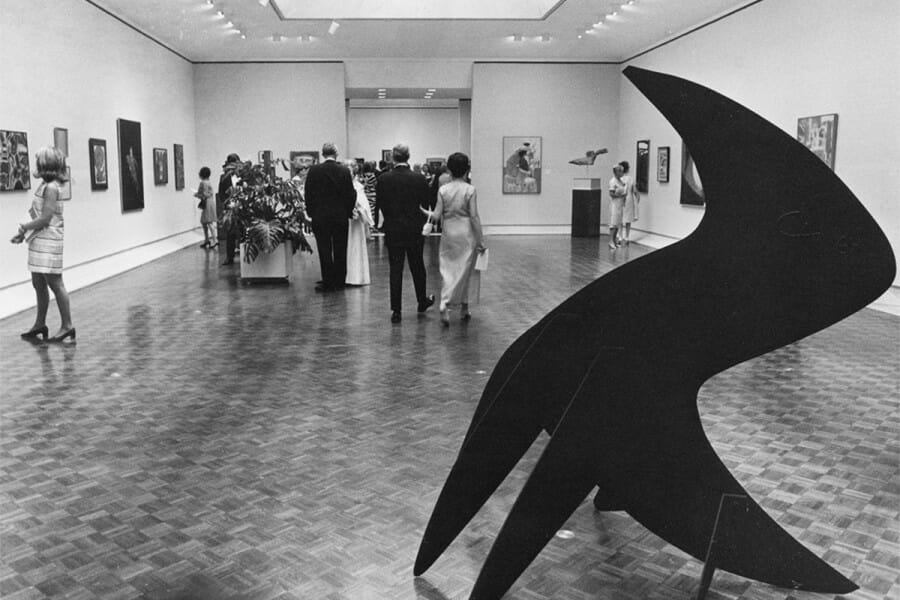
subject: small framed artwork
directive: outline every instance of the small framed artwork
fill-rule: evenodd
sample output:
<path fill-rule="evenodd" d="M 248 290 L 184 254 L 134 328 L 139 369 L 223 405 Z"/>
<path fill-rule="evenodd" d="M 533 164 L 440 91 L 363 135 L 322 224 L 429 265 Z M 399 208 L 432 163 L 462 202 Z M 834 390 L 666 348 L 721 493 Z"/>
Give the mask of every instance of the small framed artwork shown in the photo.
<path fill-rule="evenodd" d="M 177 190 L 181 190 L 185 188 L 184 158 L 183 145 L 179 144 L 173 144 L 173 151 L 174 167 L 175 189 Z"/>
<path fill-rule="evenodd" d="M 30 189 L 30 174 L 27 133 L 23 132 L 0 130 L 0 191 L 14 191 Z"/>
<path fill-rule="evenodd" d="M 684 205 L 705 206 L 705 198 L 701 181 L 693 159 L 686 145 L 682 144 L 681 192 L 680 195 L 680 203 Z"/>
<path fill-rule="evenodd" d="M 392 149 L 382 149 L 381 153 L 382 155 L 382 160 L 386 163 L 391 163 L 393 162 L 392 153 Z"/>
<path fill-rule="evenodd" d="M 125 212 L 144 209 L 143 169 L 141 131 L 141 123 L 124 119 L 117 119 L 117 127 L 119 151 L 119 168 L 121 180 L 121 195 L 122 211 Z"/>
<path fill-rule="evenodd" d="M 430 157 L 425 159 L 431 173 L 437 173 L 445 163 L 445 159 L 441 157 Z"/>
<path fill-rule="evenodd" d="M 319 151 L 312 150 L 310 151 L 290 151 L 291 177 L 299 176 L 303 177 L 311 166 L 319 163 Z"/>
<path fill-rule="evenodd" d="M 64 201 L 71 200 L 72 196 L 71 168 L 67 166 L 66 180 L 60 187 L 59 200 Z"/>
<path fill-rule="evenodd" d="M 69 158 L 68 141 L 68 130 L 65 128 L 54 128 L 53 133 L 54 147 L 61 151 L 65 157 Z"/>
<path fill-rule="evenodd" d="M 666 146 L 667 147 L 659 147 L 657 153 L 657 181 L 665 183 L 669 181 L 669 167 L 670 147 Z"/>
<path fill-rule="evenodd" d="M 89 141 L 89 151 L 91 182 L 91 190 L 104 190 L 108 188 L 108 170 L 106 140 L 91 138 Z"/>
<path fill-rule="evenodd" d="M 502 194 L 539 194 L 541 190 L 542 148 L 542 138 L 537 136 L 508 136 L 503 138 L 503 175 Z"/>
<path fill-rule="evenodd" d="M 815 116 L 799 118 L 797 128 L 797 139 L 824 162 L 833 170 L 835 165 L 836 138 L 837 134 L 838 114 L 833 113 Z"/>
<path fill-rule="evenodd" d="M 649 189 L 649 167 L 650 145 L 650 140 L 638 140 L 636 144 L 636 176 L 635 187 L 639 193 L 647 193 Z"/>
<path fill-rule="evenodd" d="M 161 148 L 153 148 L 153 155 L 154 177 L 154 185 L 164 185 L 168 183 L 167 154 L 167 149 Z"/>

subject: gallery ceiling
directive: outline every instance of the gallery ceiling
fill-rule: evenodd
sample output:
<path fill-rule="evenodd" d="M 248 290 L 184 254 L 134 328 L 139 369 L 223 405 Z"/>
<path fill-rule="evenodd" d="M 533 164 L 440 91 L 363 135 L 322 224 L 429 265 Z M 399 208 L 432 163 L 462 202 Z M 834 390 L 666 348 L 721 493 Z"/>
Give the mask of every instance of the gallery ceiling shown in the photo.
<path fill-rule="evenodd" d="M 764 0 L 528 0 L 335 0 L 86 0 L 193 62 L 350 60 L 589 61 L 617 63 L 732 12 Z"/>

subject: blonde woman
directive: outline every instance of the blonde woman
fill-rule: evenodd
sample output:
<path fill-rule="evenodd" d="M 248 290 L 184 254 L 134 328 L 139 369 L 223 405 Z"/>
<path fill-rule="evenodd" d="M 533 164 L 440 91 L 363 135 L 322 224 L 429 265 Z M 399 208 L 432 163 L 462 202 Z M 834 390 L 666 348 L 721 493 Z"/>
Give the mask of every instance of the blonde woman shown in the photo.
<path fill-rule="evenodd" d="M 18 226 L 18 232 L 10 241 L 17 244 L 28 241 L 28 264 L 37 301 L 37 312 L 34 325 L 27 331 L 21 334 L 22 339 L 33 340 L 40 337 L 49 342 L 62 342 L 70 337 L 74 343 L 76 332 L 71 319 L 69 297 L 62 279 L 64 227 L 63 206 L 60 200 L 60 186 L 68 180 L 65 156 L 57 148 L 41 148 L 36 155 L 36 177 L 42 180 L 36 191 L 29 213 L 31 220 Z M 46 320 L 49 304 L 49 289 L 54 293 L 61 319 L 61 326 L 54 336 L 48 338 Z"/>

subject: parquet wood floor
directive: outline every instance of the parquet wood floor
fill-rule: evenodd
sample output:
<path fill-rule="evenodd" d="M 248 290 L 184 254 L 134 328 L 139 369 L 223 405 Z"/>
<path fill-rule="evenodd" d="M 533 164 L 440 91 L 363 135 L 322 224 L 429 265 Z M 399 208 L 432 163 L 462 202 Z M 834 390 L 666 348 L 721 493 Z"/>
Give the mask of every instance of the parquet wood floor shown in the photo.
<path fill-rule="evenodd" d="M 378 240 L 370 243 L 373 285 L 327 295 L 312 292 L 318 269 L 315 256 L 298 257 L 291 285 L 242 285 L 236 268 L 220 267 L 221 257 L 192 247 L 71 295 L 79 343 L 73 347 L 32 345 L 17 338 L 34 316 L 28 312 L 0 321 L 0 553 L 0 597 L 12 600 L 52 598 L 118 600 L 456 600 L 466 598 L 495 535 L 546 440 L 541 440 L 426 576 L 413 579 L 412 566 L 422 532 L 492 366 L 511 341 L 568 295 L 614 267 L 650 251 L 637 245 L 610 254 L 604 238 L 511 236 L 491 238 L 491 263 L 472 322 L 442 330 L 435 310 L 418 317 L 408 272 L 404 284 L 405 320 L 394 327 L 389 322 L 386 253 Z M 900 318 L 865 309 L 830 329 L 720 374 L 701 388 L 700 405 L 706 431 L 723 459 L 758 502 L 791 533 L 862 587 L 848 600 L 900 599 L 900 511 L 898 372 Z M 596 513 L 588 497 L 564 527 L 574 535 L 554 539 L 508 593 L 518 600 L 694 599 L 702 565 L 645 530 L 624 512 Z M 710 600 L 807 600 L 824 596 L 791 592 L 717 572 Z M 429 288 L 439 292 L 436 237 L 426 247 Z M 59 323 L 51 305 L 51 331 Z"/>

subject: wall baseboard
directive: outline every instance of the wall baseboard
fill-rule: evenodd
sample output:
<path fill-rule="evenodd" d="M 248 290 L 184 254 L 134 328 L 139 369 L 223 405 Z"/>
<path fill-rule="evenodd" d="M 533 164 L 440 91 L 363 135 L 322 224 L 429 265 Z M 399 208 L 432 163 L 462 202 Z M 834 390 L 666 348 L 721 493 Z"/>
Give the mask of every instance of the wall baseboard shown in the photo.
<path fill-rule="evenodd" d="M 199 244 L 203 238 L 202 232 L 198 228 L 80 264 L 64 269 L 64 279 L 67 290 L 71 292 L 120 274 L 182 249 L 193 244 Z M 0 319 L 31 309 L 35 306 L 35 295 L 30 280 L 0 289 Z"/>

